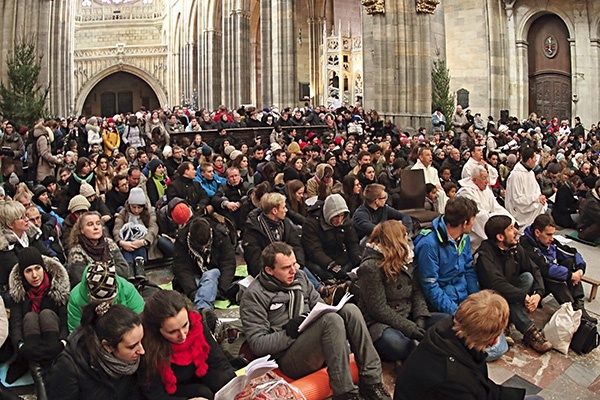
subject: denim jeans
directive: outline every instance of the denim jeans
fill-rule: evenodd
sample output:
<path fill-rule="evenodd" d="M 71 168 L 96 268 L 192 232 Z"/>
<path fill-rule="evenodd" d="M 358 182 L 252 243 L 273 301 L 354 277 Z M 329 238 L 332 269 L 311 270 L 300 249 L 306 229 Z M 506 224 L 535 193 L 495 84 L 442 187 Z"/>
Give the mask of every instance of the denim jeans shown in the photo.
<path fill-rule="evenodd" d="M 492 362 L 498 360 L 502 355 L 508 351 L 509 346 L 506 340 L 506 336 L 502 333 L 499 338 L 497 343 L 494 345 L 489 347 L 485 350 L 487 354 L 486 362 Z"/>
<path fill-rule="evenodd" d="M 389 327 L 383 331 L 383 335 L 373 343 L 379 355 L 384 359 L 390 361 L 405 360 L 416 347 L 416 342 L 406 336 L 400 331 L 393 328 Z M 428 329 L 441 320 L 449 316 L 448 314 L 436 312 L 432 312 L 430 318 L 426 318 L 425 323 L 425 328 Z"/>
<path fill-rule="evenodd" d="M 509 303 L 510 311 L 510 322 L 514 323 L 516 328 L 519 332 L 524 333 L 534 324 L 527 314 L 527 310 L 524 305 L 525 304 Z M 525 272 L 520 275 L 520 282 L 517 287 L 521 290 L 525 291 L 529 294 L 533 286 L 534 279 L 532 274 L 528 272 Z"/>
<path fill-rule="evenodd" d="M 202 275 L 202 277 L 196 279 L 196 283 L 198 287 L 194 300 L 194 303 L 199 310 L 206 308 L 214 309 L 214 302 L 216 298 L 219 278 L 221 274 L 219 269 L 216 268 L 205 271 Z"/>
<path fill-rule="evenodd" d="M 161 236 L 160 236 L 157 243 L 157 247 L 163 255 L 164 258 L 172 258 L 174 253 L 174 243 L 169 239 L 165 237 Z"/>
<path fill-rule="evenodd" d="M 140 247 L 132 252 L 128 252 L 124 250 L 122 250 L 122 252 L 123 256 L 127 263 L 132 264 L 133 264 L 135 258 L 140 257 L 144 258 L 145 261 L 147 261 L 147 248 L 143 247 Z"/>

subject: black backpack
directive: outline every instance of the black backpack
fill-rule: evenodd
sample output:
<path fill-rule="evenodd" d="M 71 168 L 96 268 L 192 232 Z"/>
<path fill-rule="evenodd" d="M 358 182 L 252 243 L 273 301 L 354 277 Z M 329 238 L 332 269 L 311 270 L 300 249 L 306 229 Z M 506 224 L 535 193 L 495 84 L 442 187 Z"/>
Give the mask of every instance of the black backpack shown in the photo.
<path fill-rule="evenodd" d="M 593 324 L 583 319 L 578 329 L 575 333 L 570 344 L 570 348 L 578 354 L 586 354 L 590 352 L 600 345 L 600 338 L 596 324 Z"/>

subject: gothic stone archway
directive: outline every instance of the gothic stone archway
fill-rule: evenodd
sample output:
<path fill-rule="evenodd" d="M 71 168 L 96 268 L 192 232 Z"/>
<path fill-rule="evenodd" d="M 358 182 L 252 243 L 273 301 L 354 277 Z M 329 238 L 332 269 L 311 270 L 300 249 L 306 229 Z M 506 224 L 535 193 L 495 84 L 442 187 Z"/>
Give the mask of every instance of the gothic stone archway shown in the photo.
<path fill-rule="evenodd" d="M 149 85 L 142 79 L 128 72 L 116 72 L 102 79 L 89 93 L 84 103 L 83 110 L 83 114 L 90 115 L 111 116 L 117 113 L 124 113 L 133 112 L 139 109 L 143 106 L 150 110 L 161 107 L 157 96 Z"/>
<path fill-rule="evenodd" d="M 161 104 L 167 104 L 167 94 L 164 88 L 156 78 L 145 71 L 134 66 L 126 64 L 120 64 L 104 70 L 96 74 L 90 79 L 78 90 L 78 94 L 75 100 L 75 105 L 74 109 L 76 113 L 82 113 L 86 115 L 101 115 L 101 93 L 106 92 L 115 92 L 115 102 L 118 101 L 116 93 L 121 92 L 132 91 L 131 95 L 134 111 L 145 105 L 144 102 L 147 102 L 150 109 L 160 107 Z M 125 99 L 127 95 L 123 92 L 120 97 L 124 108 L 129 101 Z M 92 93 L 97 86 L 100 88 L 95 93 L 95 99 Z M 111 78 L 114 74 L 115 81 Z M 104 83 L 108 84 L 105 89 Z M 103 86 L 98 86 L 102 82 Z M 148 97 L 147 101 L 144 97 Z"/>

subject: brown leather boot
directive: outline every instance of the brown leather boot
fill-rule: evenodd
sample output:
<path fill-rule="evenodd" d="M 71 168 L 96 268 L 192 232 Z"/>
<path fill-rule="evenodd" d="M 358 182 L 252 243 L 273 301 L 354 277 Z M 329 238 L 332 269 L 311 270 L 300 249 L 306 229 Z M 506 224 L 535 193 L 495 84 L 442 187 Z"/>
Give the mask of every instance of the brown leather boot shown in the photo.
<path fill-rule="evenodd" d="M 552 344 L 548 341 L 546 339 L 541 332 L 538 331 L 534 324 L 524 333 L 523 339 L 523 343 L 530 347 L 540 354 L 544 354 L 552 349 Z"/>

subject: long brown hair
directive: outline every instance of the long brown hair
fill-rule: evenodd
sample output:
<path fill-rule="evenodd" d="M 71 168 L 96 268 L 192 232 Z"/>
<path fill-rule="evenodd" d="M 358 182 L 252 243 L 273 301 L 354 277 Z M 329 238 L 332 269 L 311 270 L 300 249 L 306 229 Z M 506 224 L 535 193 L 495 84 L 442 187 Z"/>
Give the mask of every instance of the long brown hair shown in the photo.
<path fill-rule="evenodd" d="M 168 340 L 163 337 L 160 331 L 163 322 L 167 319 L 175 316 L 183 309 L 189 309 L 186 300 L 181 293 L 171 290 L 161 290 L 153 294 L 146 302 L 142 316 L 142 321 L 144 329 L 144 336 L 142 341 L 145 351 L 143 361 L 146 365 L 146 383 L 149 384 L 159 375 L 158 365 L 169 364 L 172 356 L 172 348 Z"/>
<path fill-rule="evenodd" d="M 401 222 L 394 220 L 388 220 L 375 226 L 370 238 L 370 243 L 377 245 L 377 250 L 381 252 L 383 256 L 383 260 L 379 264 L 386 276 L 388 281 L 396 281 L 398 278 L 402 269 L 409 261 L 409 249 L 406 229 Z"/>
<path fill-rule="evenodd" d="M 302 214 L 300 215 L 306 216 L 306 207 L 304 202 L 298 202 L 296 198 L 296 192 L 301 189 L 304 185 L 300 180 L 294 179 L 286 183 L 288 195 L 288 199 L 291 209 L 296 212 Z"/>

